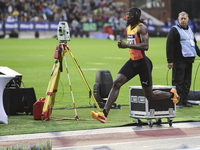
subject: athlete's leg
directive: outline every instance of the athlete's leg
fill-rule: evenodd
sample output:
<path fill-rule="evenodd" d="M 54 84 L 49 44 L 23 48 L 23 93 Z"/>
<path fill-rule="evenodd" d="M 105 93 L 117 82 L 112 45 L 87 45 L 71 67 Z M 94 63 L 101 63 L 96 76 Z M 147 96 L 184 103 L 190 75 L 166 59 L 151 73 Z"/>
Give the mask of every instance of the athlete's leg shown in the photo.
<path fill-rule="evenodd" d="M 158 100 L 163 99 L 170 98 L 172 99 L 174 103 L 176 103 L 178 102 L 180 98 L 177 94 L 175 89 L 171 89 L 171 91 L 170 92 L 160 91 L 162 90 L 157 90 L 153 91 L 152 88 L 152 73 L 151 75 L 152 69 L 152 64 L 151 60 L 146 57 L 142 63 L 141 61 L 141 66 L 139 72 L 139 74 L 143 91 L 143 92 L 145 96 L 148 100 Z"/>
<path fill-rule="evenodd" d="M 172 102 L 175 104 L 177 104 L 179 102 L 180 98 L 180 97 L 177 93 L 176 89 L 173 88 L 169 91 L 171 92 L 167 92 L 159 90 L 152 91 L 152 86 L 150 87 L 143 87 L 143 91 L 145 96 L 148 100 L 160 100 L 158 99 L 162 100 L 161 99 L 169 98 L 174 101 Z"/>
<path fill-rule="evenodd" d="M 105 123 L 107 121 L 107 117 L 108 113 L 111 108 L 113 104 L 116 100 L 118 96 L 120 88 L 120 87 L 128 81 L 127 77 L 124 75 L 119 73 L 117 76 L 116 80 L 114 81 L 113 86 L 109 94 L 108 99 L 104 107 L 104 108 L 103 112 L 97 112 L 91 111 L 91 115 L 93 119 L 95 119 L 101 122 L 101 123 Z"/>
<path fill-rule="evenodd" d="M 104 107 L 104 108 L 103 112 L 97 112 L 91 111 L 91 117 L 103 123 L 105 123 L 107 120 L 107 116 L 109 112 L 109 111 L 114 103 L 116 101 L 119 94 L 120 89 L 122 85 L 123 85 L 132 78 L 136 75 L 137 75 L 137 69 L 134 68 L 134 62 L 130 59 L 129 59 L 120 70 L 116 78 L 116 79 L 113 84 L 112 89 L 111 89 L 109 94 L 108 99 Z"/>
<path fill-rule="evenodd" d="M 162 99 L 171 98 L 171 96 L 170 92 L 160 91 L 162 90 L 157 90 L 153 91 L 152 88 L 152 86 L 148 87 L 142 87 L 143 91 L 143 92 L 145 96 L 148 100 L 158 100 Z"/>
<path fill-rule="evenodd" d="M 118 74 L 116 79 L 113 84 L 113 86 L 109 94 L 108 99 L 105 105 L 104 109 L 108 112 L 109 112 L 109 111 L 116 100 L 119 94 L 120 88 L 123 84 L 125 84 L 128 80 L 126 76 L 122 74 Z"/>
<path fill-rule="evenodd" d="M 113 86 L 109 94 L 108 99 L 105 106 L 104 107 L 103 114 L 104 114 L 106 118 L 107 116 L 109 112 L 109 111 L 114 103 L 116 101 L 119 94 L 120 89 L 122 85 L 123 85 L 128 81 L 138 74 L 137 71 L 138 70 L 135 65 L 135 62 L 133 60 L 129 59 L 120 70 L 115 81 L 114 80 Z"/>
<path fill-rule="evenodd" d="M 128 81 L 134 77 L 136 74 L 137 76 L 137 68 L 133 68 L 135 67 L 134 65 L 134 61 L 133 61 L 130 59 L 129 59 L 120 70 L 115 81 L 114 80 L 113 86 L 109 94 L 108 99 L 105 106 L 104 107 L 104 112 L 107 114 L 111 108 L 113 104 L 116 100 L 119 94 L 120 88 L 123 85 Z"/>

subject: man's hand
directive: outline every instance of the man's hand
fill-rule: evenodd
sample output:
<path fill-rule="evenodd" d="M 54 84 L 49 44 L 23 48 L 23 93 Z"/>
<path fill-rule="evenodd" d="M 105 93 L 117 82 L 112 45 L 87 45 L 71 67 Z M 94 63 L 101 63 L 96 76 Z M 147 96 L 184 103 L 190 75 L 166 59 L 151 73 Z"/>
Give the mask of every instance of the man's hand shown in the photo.
<path fill-rule="evenodd" d="M 173 68 L 173 63 L 168 63 L 168 67 L 169 69 Z"/>
<path fill-rule="evenodd" d="M 121 48 L 128 48 L 126 43 L 120 39 L 120 41 L 118 43 L 118 47 Z"/>

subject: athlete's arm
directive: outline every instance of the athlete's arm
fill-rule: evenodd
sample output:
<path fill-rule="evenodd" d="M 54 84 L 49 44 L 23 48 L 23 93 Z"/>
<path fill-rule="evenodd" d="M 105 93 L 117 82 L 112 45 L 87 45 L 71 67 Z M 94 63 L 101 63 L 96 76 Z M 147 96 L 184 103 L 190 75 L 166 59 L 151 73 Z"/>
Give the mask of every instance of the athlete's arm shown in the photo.
<path fill-rule="evenodd" d="M 137 44 L 128 44 L 123 41 L 120 39 L 120 41 L 118 43 L 118 47 L 121 48 L 127 48 L 141 50 L 148 50 L 149 44 L 148 45 L 148 40 L 149 38 L 147 29 L 145 25 L 140 25 L 138 28 L 138 34 L 140 35 L 141 43 Z"/>

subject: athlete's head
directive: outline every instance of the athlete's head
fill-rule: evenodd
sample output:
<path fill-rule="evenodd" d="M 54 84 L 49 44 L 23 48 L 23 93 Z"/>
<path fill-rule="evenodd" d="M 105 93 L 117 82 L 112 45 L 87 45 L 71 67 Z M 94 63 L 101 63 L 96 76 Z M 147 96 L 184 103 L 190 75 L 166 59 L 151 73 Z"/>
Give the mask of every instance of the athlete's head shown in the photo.
<path fill-rule="evenodd" d="M 137 22 L 142 22 L 143 24 L 143 22 L 140 17 L 141 17 L 141 10 L 137 8 L 130 8 L 127 13 L 126 15 L 127 21 L 128 26 L 130 24 L 139 23 Z"/>

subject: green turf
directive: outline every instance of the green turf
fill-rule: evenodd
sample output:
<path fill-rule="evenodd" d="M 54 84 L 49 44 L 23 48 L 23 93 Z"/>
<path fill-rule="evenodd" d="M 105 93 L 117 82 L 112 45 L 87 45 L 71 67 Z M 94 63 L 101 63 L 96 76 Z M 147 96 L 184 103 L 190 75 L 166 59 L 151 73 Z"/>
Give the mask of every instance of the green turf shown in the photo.
<path fill-rule="evenodd" d="M 109 115 L 108 122 L 105 124 L 100 124 L 99 122 L 91 120 L 90 113 L 91 110 L 96 110 L 96 108 L 91 108 L 93 105 L 93 100 L 89 98 L 89 94 L 68 52 L 66 54 L 72 87 L 76 105 L 79 118 L 82 119 L 90 119 L 88 120 L 81 120 L 77 121 L 73 120 L 53 121 L 54 119 L 50 121 L 44 122 L 33 120 L 33 116 L 28 115 L 9 116 L 9 125 L 0 124 L 0 135 L 4 135 L 39 132 L 62 131 L 84 129 L 109 127 L 116 126 L 120 126 L 134 123 L 134 119 L 129 117 L 129 86 L 140 85 L 139 78 L 136 77 L 130 81 L 121 88 L 117 103 L 123 105 L 121 109 L 112 109 Z M 0 39 L 0 66 L 6 66 L 22 74 L 22 77 L 25 87 L 34 87 L 37 99 L 45 96 L 50 76 L 55 59 L 53 58 L 56 46 L 58 45 L 58 41 L 55 39 Z M 117 41 L 106 40 L 73 38 L 68 44 L 74 56 L 82 70 L 89 85 L 92 90 L 95 82 L 96 72 L 99 70 L 109 70 L 111 73 L 114 81 L 119 70 L 122 66 L 129 58 L 129 53 L 128 49 L 119 49 L 117 46 Z M 167 78 L 168 80 L 168 85 L 171 85 L 171 69 L 167 75 L 166 47 L 166 38 L 150 38 L 150 45 L 149 49 L 146 53 L 153 63 L 153 85 L 167 85 Z M 56 95 L 56 99 L 52 116 L 55 117 L 63 117 L 74 118 L 74 110 L 72 109 L 73 105 L 66 70 L 64 64 L 58 88 L 58 91 Z M 177 111 L 177 116 L 173 121 L 200 121 L 199 112 L 199 106 L 195 106 L 191 108 L 179 109 Z M 194 63 L 193 76 L 191 90 L 200 90 L 200 83 L 198 74 L 194 85 L 194 77 L 199 63 L 199 59 Z"/>

